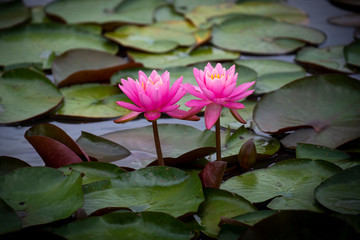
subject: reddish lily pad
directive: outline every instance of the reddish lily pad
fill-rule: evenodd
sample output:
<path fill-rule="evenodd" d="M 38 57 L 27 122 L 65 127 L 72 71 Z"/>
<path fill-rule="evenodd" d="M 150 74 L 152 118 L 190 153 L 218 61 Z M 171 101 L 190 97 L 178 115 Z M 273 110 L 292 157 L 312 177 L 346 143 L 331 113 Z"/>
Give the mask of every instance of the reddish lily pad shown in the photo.
<path fill-rule="evenodd" d="M 342 15 L 329 18 L 327 21 L 332 24 L 342 26 L 355 27 L 360 26 L 360 14 L 345 14 L 347 15 Z"/>
<path fill-rule="evenodd" d="M 117 105 L 115 102 L 119 100 L 129 101 L 125 94 L 122 93 L 118 87 L 93 83 L 87 83 L 89 84 L 76 85 L 65 87 L 60 89 L 65 98 L 62 106 L 57 111 L 54 116 L 64 118 L 97 120 L 113 118 L 123 116 L 130 111 Z"/>
<path fill-rule="evenodd" d="M 312 44 L 319 44 L 325 41 L 325 34 L 318 30 L 309 27 L 287 23 L 279 22 L 270 18 L 245 15 L 240 15 L 229 19 L 220 24 L 213 27 L 212 38 L 212 43 L 216 46 L 227 50 L 240 51 L 245 53 L 266 55 L 283 54 L 292 52 L 302 47 L 307 43 Z"/>
<path fill-rule="evenodd" d="M 56 168 L 73 163 L 78 163 L 84 161 L 90 161 L 90 160 L 86 153 L 77 145 L 75 141 L 70 138 L 63 130 L 56 126 L 52 124 L 45 123 L 33 126 L 25 132 L 25 137 L 29 142 L 32 145 L 42 158 L 46 166 Z"/>
<path fill-rule="evenodd" d="M 51 81 L 44 75 L 40 72 L 28 69 L 14 69 L 3 73 L 0 79 L 0 124 L 17 124 L 25 122 L 29 120 L 41 117 L 49 113 L 59 105 L 63 101 L 63 96 Z"/>
<path fill-rule="evenodd" d="M 87 49 L 74 49 L 66 52 L 55 58 L 52 64 L 52 71 L 55 82 L 59 87 L 69 85 L 80 83 L 94 82 L 109 80 L 114 73 L 122 69 L 136 66 L 137 65 L 125 59 L 102 51 Z"/>
<path fill-rule="evenodd" d="M 267 94 L 258 102 L 254 110 L 254 120 L 261 131 L 268 133 L 283 133 L 291 130 L 295 130 L 281 140 L 285 147 L 290 148 L 295 148 L 297 143 L 304 143 L 315 144 L 333 148 L 337 147 L 360 136 L 360 131 L 359 127 L 360 117 L 358 110 L 360 106 L 360 81 L 343 75 L 332 74 L 312 76 L 300 79 L 288 84 L 276 91 Z"/>

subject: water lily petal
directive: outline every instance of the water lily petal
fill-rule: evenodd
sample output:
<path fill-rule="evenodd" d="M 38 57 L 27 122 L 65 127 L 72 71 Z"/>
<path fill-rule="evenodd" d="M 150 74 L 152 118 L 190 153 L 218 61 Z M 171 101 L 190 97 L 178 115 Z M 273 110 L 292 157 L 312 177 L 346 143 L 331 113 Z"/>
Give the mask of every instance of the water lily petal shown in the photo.
<path fill-rule="evenodd" d="M 186 119 L 191 118 L 191 117 L 196 115 L 198 113 L 203 109 L 203 105 L 202 107 L 192 107 L 189 111 L 185 112 L 187 113 L 183 115 L 185 116 L 183 116 L 185 120 Z"/>
<path fill-rule="evenodd" d="M 227 97 L 228 96 L 233 92 L 236 87 L 236 82 L 231 83 L 230 85 L 226 86 L 227 87 L 223 90 L 222 95 L 223 97 Z"/>
<path fill-rule="evenodd" d="M 244 83 L 237 87 L 234 91 L 229 97 L 235 97 L 241 94 L 255 84 L 255 81 L 250 82 Z"/>
<path fill-rule="evenodd" d="M 195 121 L 201 120 L 200 119 L 199 117 L 195 115 L 180 109 L 175 110 L 170 112 L 167 112 L 168 115 L 174 118 L 186 120 Z"/>
<path fill-rule="evenodd" d="M 170 105 L 166 106 L 160 109 L 159 111 L 162 112 L 166 113 L 169 112 L 173 111 L 179 108 L 180 105 Z"/>
<path fill-rule="evenodd" d="M 178 91 L 182 83 L 183 77 L 182 75 L 179 79 L 177 79 L 171 87 L 170 91 L 169 92 L 168 98 L 171 98 L 169 99 L 173 98 Z"/>
<path fill-rule="evenodd" d="M 237 102 L 233 102 L 231 101 L 229 102 L 225 102 L 223 105 L 223 106 L 228 108 L 231 109 L 241 109 L 246 107 L 241 103 Z"/>
<path fill-rule="evenodd" d="M 150 112 L 145 112 L 144 114 L 145 118 L 149 121 L 154 121 L 158 119 L 161 115 L 161 113 L 157 111 L 148 111 Z"/>
<path fill-rule="evenodd" d="M 141 107 L 146 111 L 153 111 L 154 109 L 154 105 L 152 99 L 148 96 L 146 94 L 140 93 L 139 95 L 139 99 L 141 103 Z"/>
<path fill-rule="evenodd" d="M 208 129 L 212 128 L 212 127 L 216 122 L 219 118 L 221 113 L 222 107 L 223 106 L 214 103 L 210 103 L 212 104 L 207 105 L 205 109 L 205 113 L 204 115 L 206 128 Z"/>
<path fill-rule="evenodd" d="M 116 105 L 117 104 L 122 107 L 123 107 L 132 111 L 141 112 L 142 112 L 145 110 L 143 109 L 142 108 L 130 103 L 122 101 L 116 101 Z"/>
<path fill-rule="evenodd" d="M 230 98 L 233 100 L 231 101 L 238 101 L 245 98 L 250 95 L 254 92 L 254 90 L 251 90 L 247 91 L 235 97 Z"/>
<path fill-rule="evenodd" d="M 203 94 L 200 88 L 190 84 L 191 83 L 184 83 L 186 84 L 181 84 L 181 88 L 185 89 L 188 93 L 198 98 L 204 98 Z"/>
<path fill-rule="evenodd" d="M 240 115 L 237 111 L 238 110 L 232 109 L 230 109 L 230 111 L 234 118 L 238 121 L 244 124 L 246 124 L 246 122 Z"/>
<path fill-rule="evenodd" d="M 124 123 L 132 120 L 136 118 L 140 113 L 141 112 L 137 112 L 133 111 L 113 121 L 116 123 Z"/>
<path fill-rule="evenodd" d="M 186 106 L 191 108 L 196 107 L 200 107 L 202 108 L 207 105 L 213 102 L 208 100 L 193 99 L 185 103 Z"/>

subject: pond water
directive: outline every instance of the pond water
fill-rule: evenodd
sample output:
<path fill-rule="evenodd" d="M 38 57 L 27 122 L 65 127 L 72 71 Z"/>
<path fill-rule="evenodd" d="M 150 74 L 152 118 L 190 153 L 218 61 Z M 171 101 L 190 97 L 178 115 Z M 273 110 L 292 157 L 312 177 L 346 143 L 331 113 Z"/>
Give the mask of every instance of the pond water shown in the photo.
<path fill-rule="evenodd" d="M 27 162 L 33 166 L 45 165 L 37 153 L 24 137 L 25 131 L 35 124 L 43 122 L 49 122 L 63 129 L 68 135 L 74 139 L 78 138 L 83 130 L 98 135 L 100 135 L 119 130 L 140 127 L 151 124 L 144 119 L 140 119 L 123 124 L 115 124 L 111 120 L 96 122 L 62 122 L 51 119 L 42 119 L 41 121 L 33 122 L 27 125 L 17 126 L 0 126 L 0 156 L 4 155 L 18 158 Z M 350 12 L 335 7 L 326 0 L 288 0 L 287 3 L 303 10 L 310 15 L 310 26 L 323 31 L 327 36 L 327 41 L 319 47 L 338 45 L 341 44 L 348 44 L 353 41 L 354 27 L 341 27 L 329 24 L 326 20 L 330 17 L 342 15 Z M 159 119 L 158 123 L 174 123 L 190 125 L 201 130 L 205 129 L 204 119 L 197 122 L 182 121 L 174 119 Z M 241 56 L 241 59 L 252 59 L 256 58 L 267 59 L 275 59 L 284 60 L 289 62 L 293 62 L 295 54 L 286 55 L 266 57 L 262 56 Z M 360 80 L 360 74 L 356 74 L 351 76 Z"/>

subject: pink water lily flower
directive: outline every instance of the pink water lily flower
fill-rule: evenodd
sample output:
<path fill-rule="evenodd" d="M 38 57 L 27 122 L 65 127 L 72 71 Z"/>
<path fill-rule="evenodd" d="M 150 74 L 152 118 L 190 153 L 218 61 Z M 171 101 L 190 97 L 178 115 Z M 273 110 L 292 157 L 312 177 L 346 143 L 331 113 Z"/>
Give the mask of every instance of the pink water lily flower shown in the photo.
<path fill-rule="evenodd" d="M 254 90 L 248 90 L 256 81 L 244 83 L 238 86 L 236 84 L 238 73 L 235 73 L 235 64 L 227 70 L 219 63 L 214 68 L 209 62 L 203 71 L 196 68 L 193 69 L 194 76 L 199 86 L 195 86 L 188 83 L 182 84 L 182 88 L 186 89 L 190 94 L 198 98 L 188 101 L 185 105 L 191 108 L 189 114 L 195 114 L 200 111 L 205 107 L 205 124 L 208 130 L 214 125 L 219 118 L 223 107 L 229 108 L 233 116 L 240 122 L 246 123 L 236 110 L 244 108 L 244 104 L 237 102 L 242 99 L 243 99 L 252 94 Z"/>
<path fill-rule="evenodd" d="M 134 104 L 122 101 L 115 102 L 120 106 L 133 111 L 128 114 L 114 121 L 117 123 L 123 123 L 136 118 L 140 113 L 144 113 L 145 118 L 149 121 L 156 121 L 161 115 L 161 113 L 165 113 L 172 117 L 180 119 L 185 119 L 184 116 L 187 115 L 186 120 L 199 120 L 198 116 L 191 116 L 184 111 L 179 109 L 179 105 L 175 105 L 186 93 L 185 89 L 180 88 L 183 78 L 181 77 L 175 81 L 173 85 L 170 88 L 170 75 L 168 71 L 166 71 L 160 76 L 154 69 L 148 78 L 144 71 L 139 71 L 138 80 L 134 80 L 128 76 L 128 80 L 121 79 L 121 84 L 119 84 L 120 89 L 125 93 Z"/>

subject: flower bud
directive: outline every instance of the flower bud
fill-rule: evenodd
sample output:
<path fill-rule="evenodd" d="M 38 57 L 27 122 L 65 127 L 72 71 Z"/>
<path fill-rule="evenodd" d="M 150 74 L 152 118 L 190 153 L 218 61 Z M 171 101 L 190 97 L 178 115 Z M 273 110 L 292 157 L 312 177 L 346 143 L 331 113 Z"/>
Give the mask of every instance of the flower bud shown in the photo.
<path fill-rule="evenodd" d="M 239 152 L 238 156 L 238 160 L 240 164 L 241 167 L 245 169 L 249 169 L 256 161 L 257 157 L 257 153 L 256 148 L 254 143 L 253 138 L 251 138 L 243 144 Z"/>

